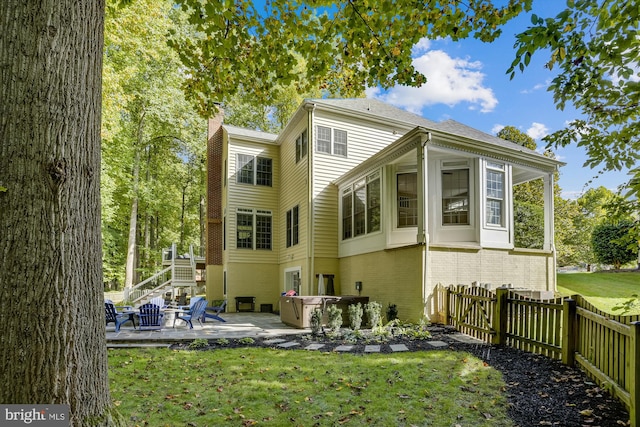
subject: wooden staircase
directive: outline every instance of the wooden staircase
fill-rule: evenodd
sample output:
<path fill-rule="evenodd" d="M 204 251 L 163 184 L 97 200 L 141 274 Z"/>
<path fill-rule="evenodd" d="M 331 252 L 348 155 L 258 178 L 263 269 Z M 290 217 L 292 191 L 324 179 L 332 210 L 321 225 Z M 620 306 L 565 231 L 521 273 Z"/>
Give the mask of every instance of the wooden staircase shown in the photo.
<path fill-rule="evenodd" d="M 172 244 L 171 248 L 164 249 L 162 255 L 162 264 L 165 268 L 152 276 L 124 291 L 124 300 L 129 302 L 137 306 L 148 302 L 155 297 L 164 297 L 166 293 L 170 292 L 173 297 L 182 293 L 186 292 L 191 295 L 195 295 L 196 291 L 196 265 L 199 261 L 194 255 L 193 248 L 191 245 L 188 254 L 177 254 L 176 245 Z"/>

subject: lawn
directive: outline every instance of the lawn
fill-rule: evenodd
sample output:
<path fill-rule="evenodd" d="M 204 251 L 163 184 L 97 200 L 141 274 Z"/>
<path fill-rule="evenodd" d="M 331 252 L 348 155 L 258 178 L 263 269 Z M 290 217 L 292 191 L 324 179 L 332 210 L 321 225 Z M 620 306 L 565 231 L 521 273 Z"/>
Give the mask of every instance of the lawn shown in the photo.
<path fill-rule="evenodd" d="M 614 310 L 615 307 L 620 305 L 631 298 L 633 294 L 640 295 L 640 273 L 633 272 L 605 273 L 581 273 L 557 274 L 558 292 L 565 296 L 576 294 L 580 294 L 601 310 L 618 315 L 624 314 L 619 310 Z M 632 311 L 625 313 L 629 315 L 636 314 L 640 314 L 640 305 L 636 305 Z"/>
<path fill-rule="evenodd" d="M 109 349 L 109 377 L 112 400 L 130 426 L 248 426 L 252 425 L 287 426 L 410 426 L 512 426 L 507 414 L 507 401 L 503 391 L 505 387 L 501 373 L 466 352 L 437 351 L 357 355 L 310 351 L 293 351 L 251 348 L 239 348 L 210 351 L 176 351 L 168 349 Z"/>

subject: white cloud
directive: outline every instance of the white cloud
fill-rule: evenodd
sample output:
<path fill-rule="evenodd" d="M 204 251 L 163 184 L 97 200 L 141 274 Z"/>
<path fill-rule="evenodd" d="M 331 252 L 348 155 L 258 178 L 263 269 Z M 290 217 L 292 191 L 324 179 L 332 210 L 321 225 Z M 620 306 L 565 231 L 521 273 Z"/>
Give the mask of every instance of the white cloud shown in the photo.
<path fill-rule="evenodd" d="M 492 127 L 491 131 L 492 135 L 495 135 L 502 130 L 505 126 L 501 124 L 496 124 Z"/>
<path fill-rule="evenodd" d="M 441 50 L 428 50 L 430 42 L 422 39 L 414 48 L 413 52 L 415 56 L 413 60 L 413 66 L 427 77 L 427 83 L 420 88 L 401 86 L 396 86 L 383 93 L 375 88 L 367 89 L 367 96 L 377 98 L 394 105 L 419 114 L 425 106 L 437 104 L 445 104 L 451 106 L 464 102 L 470 103 L 469 108 L 474 110 L 478 109 L 482 112 L 491 112 L 498 103 L 492 89 L 482 85 L 485 75 L 481 72 L 482 62 L 459 58 L 453 58 Z"/>
<path fill-rule="evenodd" d="M 534 121 L 529 129 L 527 129 L 526 134 L 532 138 L 537 140 L 542 138 L 548 134 L 549 129 L 543 124 L 535 122 Z"/>
<path fill-rule="evenodd" d="M 549 79 L 544 82 L 546 83 L 540 83 L 535 85 L 530 89 L 525 89 L 521 91 L 520 92 L 520 93 L 525 94 L 527 94 L 535 92 L 542 89 L 546 89 L 552 81 Z"/>

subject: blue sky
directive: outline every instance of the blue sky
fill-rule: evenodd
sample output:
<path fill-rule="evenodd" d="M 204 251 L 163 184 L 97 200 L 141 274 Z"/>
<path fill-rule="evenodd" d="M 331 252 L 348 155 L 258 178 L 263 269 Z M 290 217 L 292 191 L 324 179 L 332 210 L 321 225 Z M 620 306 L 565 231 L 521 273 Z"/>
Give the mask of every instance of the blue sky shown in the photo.
<path fill-rule="evenodd" d="M 449 40 L 423 41 L 413 49 L 414 64 L 429 80 L 422 88 L 395 87 L 387 91 L 374 88 L 367 90 L 367 96 L 377 98 L 435 121 L 452 119 L 494 135 L 504 126 L 513 126 L 533 137 L 541 149 L 545 144 L 541 140 L 545 135 L 565 127 L 566 123 L 579 116 L 569 105 L 564 111 L 556 110 L 551 93 L 546 90 L 554 73 L 543 67 L 548 57 L 541 53 L 534 55 L 528 68 L 511 81 L 506 72 L 514 58 L 515 35 L 530 26 L 532 13 L 544 18 L 557 15 L 566 2 L 555 0 L 534 0 L 533 11 L 522 14 L 503 28 L 503 34 L 497 41 L 488 44 L 472 39 L 456 42 Z M 603 186 L 615 191 L 617 186 L 627 181 L 626 171 L 605 173 L 586 186 L 599 170 L 583 167 L 586 156 L 582 148 L 575 146 L 553 149 L 557 158 L 566 163 L 560 172 L 560 183 L 563 198 L 575 198 L 588 188 Z"/>

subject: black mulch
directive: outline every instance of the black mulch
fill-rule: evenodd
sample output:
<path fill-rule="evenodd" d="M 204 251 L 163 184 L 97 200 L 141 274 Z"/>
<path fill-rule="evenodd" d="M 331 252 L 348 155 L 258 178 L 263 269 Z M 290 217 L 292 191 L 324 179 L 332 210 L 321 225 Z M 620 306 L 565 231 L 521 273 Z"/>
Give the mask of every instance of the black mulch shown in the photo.
<path fill-rule="evenodd" d="M 397 339 L 386 342 L 381 348 L 381 353 L 391 353 L 388 344 L 405 344 L 410 351 L 424 351 L 435 350 L 427 341 L 442 341 L 449 345 L 443 349 L 466 351 L 485 361 L 489 365 L 502 372 L 509 401 L 509 415 L 517 427 L 550 426 L 573 427 L 616 427 L 628 425 L 629 416 L 624 406 L 584 374 L 581 370 L 563 365 L 560 361 L 510 348 L 484 345 L 462 343 L 454 339 L 450 328 L 431 327 L 431 340 L 417 340 Z M 323 342 L 327 344 L 319 351 L 332 351 L 338 345 L 346 343 L 301 336 L 287 336 L 282 338 L 288 341 L 297 341 L 300 345 L 290 348 L 299 350 L 314 342 Z M 251 345 L 231 338 L 228 343 L 221 344 L 215 340 L 211 340 L 209 347 L 202 350 L 251 346 L 276 347 L 278 345 L 266 343 L 260 338 L 255 338 Z M 357 343 L 349 353 L 359 354 L 364 352 L 365 343 Z M 187 344 L 176 344 L 172 348 L 186 348 Z"/>

